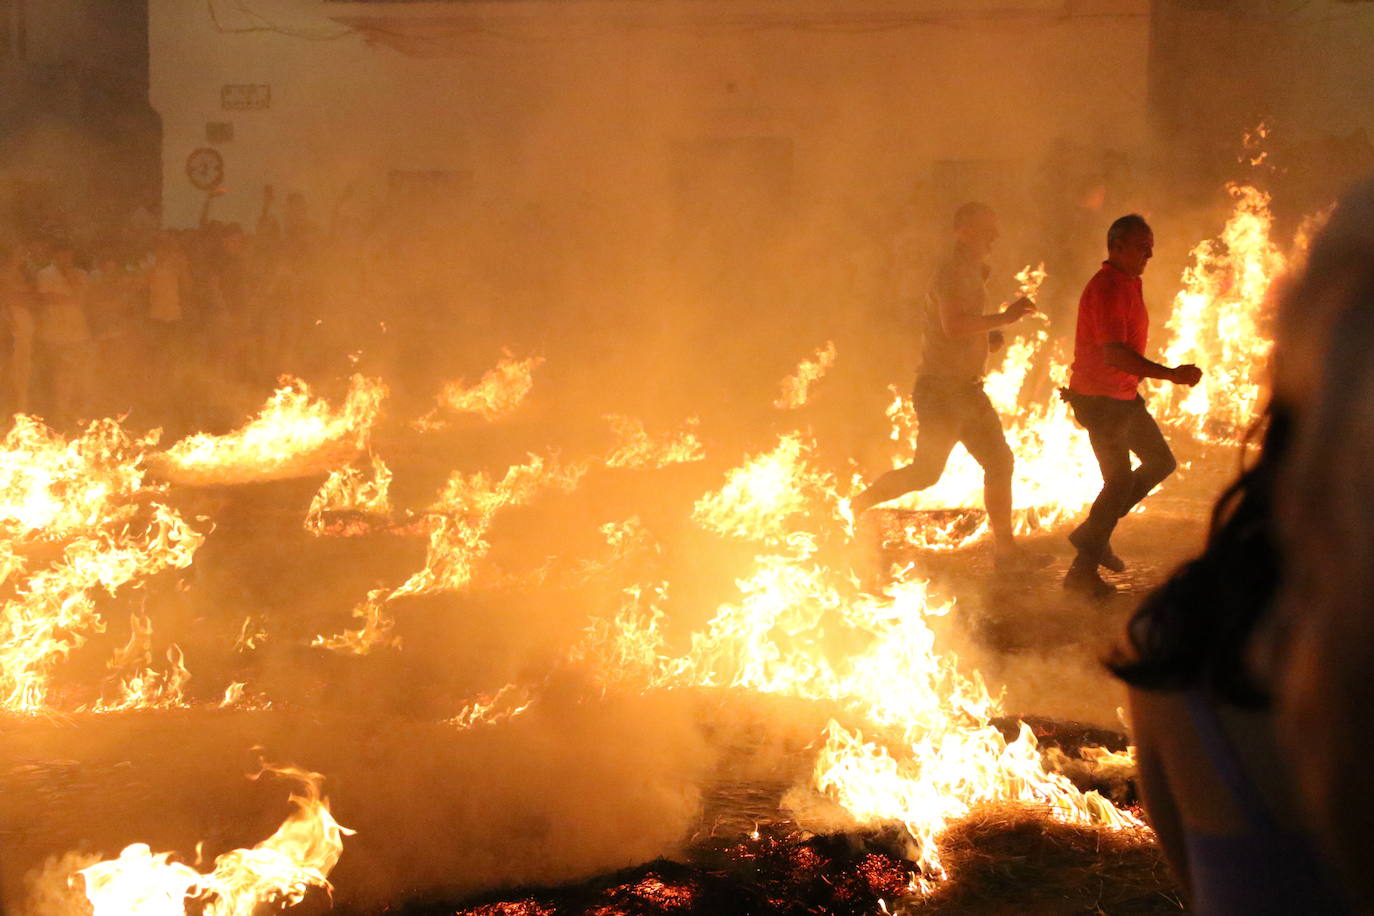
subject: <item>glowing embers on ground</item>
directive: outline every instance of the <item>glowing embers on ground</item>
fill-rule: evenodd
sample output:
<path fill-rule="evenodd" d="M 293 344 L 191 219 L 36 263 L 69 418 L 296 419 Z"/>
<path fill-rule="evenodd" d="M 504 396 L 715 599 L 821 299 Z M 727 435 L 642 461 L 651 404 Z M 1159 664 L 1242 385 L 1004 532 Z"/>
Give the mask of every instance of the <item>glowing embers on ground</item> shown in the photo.
<path fill-rule="evenodd" d="M 343 837 L 354 832 L 337 823 L 319 789 L 323 776 L 293 767 L 265 766 L 255 779 L 268 772 L 290 778 L 299 788 L 289 796 L 293 811 L 272 836 L 251 848 L 234 850 L 219 856 L 210 871 L 202 873 L 192 866 L 173 860 L 174 853 L 155 853 L 144 843 L 128 845 L 117 858 L 85 867 L 71 880 L 82 889 L 94 916 L 184 916 L 191 911 L 206 916 L 254 916 L 269 906 L 279 910 L 301 903 L 313 887 L 326 894 L 333 890 L 328 878 L 342 854 Z"/>
<path fill-rule="evenodd" d="M 410 916 L 756 916 L 762 912 L 779 916 L 853 916 L 1009 913 L 1177 913 L 1183 910 L 1159 847 L 1144 832 L 1066 824 L 1049 819 L 1039 806 L 1011 803 L 985 806 L 950 826 L 943 843 L 952 878 L 922 898 L 909 895 L 910 864 L 891 851 L 887 829 L 840 837 L 804 836 L 764 828 L 743 839 L 707 839 L 686 849 L 684 861 L 660 861 L 571 887 L 498 895 L 493 901 L 408 907 Z"/>
<path fill-rule="evenodd" d="M 817 837 L 806 839 L 762 833 L 745 840 L 709 840 L 687 849 L 685 861 L 655 861 L 594 882 L 531 894 L 505 895 L 505 899 L 456 907 L 451 905 L 417 908 L 414 916 L 637 916 L 741 916 L 763 913 L 799 916 L 824 913 L 828 916 L 874 916 L 883 901 L 902 895 L 908 880 L 908 865 L 893 854 L 865 849 L 844 839 Z"/>
<path fill-rule="evenodd" d="M 174 510 L 163 504 L 161 491 L 145 483 L 144 453 L 153 440 L 133 440 L 113 419 L 93 422 L 82 435 L 68 441 L 30 417 L 18 416 L 0 453 L 0 561 L 8 596 L 0 608 L 0 707 L 11 711 L 36 712 L 52 709 L 53 671 L 59 663 L 107 625 L 97 606 L 97 597 L 139 585 L 163 570 L 188 567 L 204 538 Z M 159 673 L 150 666 L 147 638 L 152 626 L 136 615 L 132 642 L 112 663 L 118 696 L 96 700 L 94 709 L 126 708 L 143 705 L 177 705 L 186 676 L 179 650 L 169 649 L 169 668 Z"/>
<path fill-rule="evenodd" d="M 273 393 L 257 416 L 235 432 L 223 435 L 195 434 L 179 442 L 151 461 L 159 474 L 176 483 L 187 485 L 221 485 L 282 478 L 322 471 L 365 450 L 370 433 L 377 420 L 388 389 L 380 381 L 354 375 L 343 404 L 337 409 L 315 394 L 303 380 L 283 377 L 282 387 Z"/>

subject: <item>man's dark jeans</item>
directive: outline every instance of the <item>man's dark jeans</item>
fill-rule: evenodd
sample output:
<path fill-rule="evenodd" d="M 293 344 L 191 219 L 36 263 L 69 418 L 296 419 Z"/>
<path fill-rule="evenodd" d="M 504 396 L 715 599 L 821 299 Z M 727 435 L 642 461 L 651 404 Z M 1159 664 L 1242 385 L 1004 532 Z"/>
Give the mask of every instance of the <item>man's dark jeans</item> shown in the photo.
<path fill-rule="evenodd" d="M 1139 396 L 1130 401 L 1066 392 L 1065 397 L 1073 408 L 1076 419 L 1087 431 L 1103 477 L 1103 486 L 1086 519 L 1068 538 L 1079 552 L 1079 562 L 1097 563 L 1105 554 L 1117 523 L 1155 487 L 1175 470 L 1177 463 L 1159 428 Z M 1130 456 L 1133 452 L 1139 460 L 1139 466 L 1132 469 Z"/>

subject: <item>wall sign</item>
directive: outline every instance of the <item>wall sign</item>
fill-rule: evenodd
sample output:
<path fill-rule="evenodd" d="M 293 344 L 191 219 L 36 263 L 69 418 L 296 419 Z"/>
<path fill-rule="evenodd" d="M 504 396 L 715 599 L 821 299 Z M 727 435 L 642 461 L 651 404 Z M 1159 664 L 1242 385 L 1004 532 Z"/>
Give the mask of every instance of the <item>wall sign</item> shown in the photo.
<path fill-rule="evenodd" d="M 267 84 L 225 84 L 221 90 L 221 102 L 223 110 L 240 111 L 265 110 L 271 108 L 271 86 Z"/>
<path fill-rule="evenodd" d="M 224 178 L 224 160 L 221 154 L 213 148 L 203 147 L 192 151 L 187 158 L 186 173 L 192 184 L 200 190 L 208 191 L 220 186 Z"/>

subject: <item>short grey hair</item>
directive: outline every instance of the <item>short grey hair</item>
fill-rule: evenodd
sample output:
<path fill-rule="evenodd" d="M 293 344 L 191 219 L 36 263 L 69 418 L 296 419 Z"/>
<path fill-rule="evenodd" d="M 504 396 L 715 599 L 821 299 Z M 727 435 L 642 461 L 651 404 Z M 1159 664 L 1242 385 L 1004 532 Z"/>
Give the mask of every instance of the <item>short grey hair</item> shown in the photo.
<path fill-rule="evenodd" d="M 1138 232 L 1153 232 L 1143 216 L 1137 213 L 1132 213 L 1121 217 L 1114 221 L 1108 229 L 1107 238 L 1107 246 L 1109 250 L 1124 242 L 1127 237 Z"/>

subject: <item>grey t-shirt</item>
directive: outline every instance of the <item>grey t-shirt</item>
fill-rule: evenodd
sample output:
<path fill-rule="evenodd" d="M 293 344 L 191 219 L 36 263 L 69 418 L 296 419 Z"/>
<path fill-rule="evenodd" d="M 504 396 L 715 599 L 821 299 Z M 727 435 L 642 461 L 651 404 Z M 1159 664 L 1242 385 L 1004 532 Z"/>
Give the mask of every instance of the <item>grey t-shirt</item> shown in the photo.
<path fill-rule="evenodd" d="M 936 271 L 926 299 L 924 312 L 922 359 L 919 373 L 922 377 L 961 382 L 979 381 L 983 376 L 988 353 L 988 335 L 984 333 L 951 336 L 945 333 L 941 317 L 942 302 L 950 302 L 962 314 L 980 316 L 986 313 L 988 266 L 979 258 L 957 243 L 941 262 Z"/>

